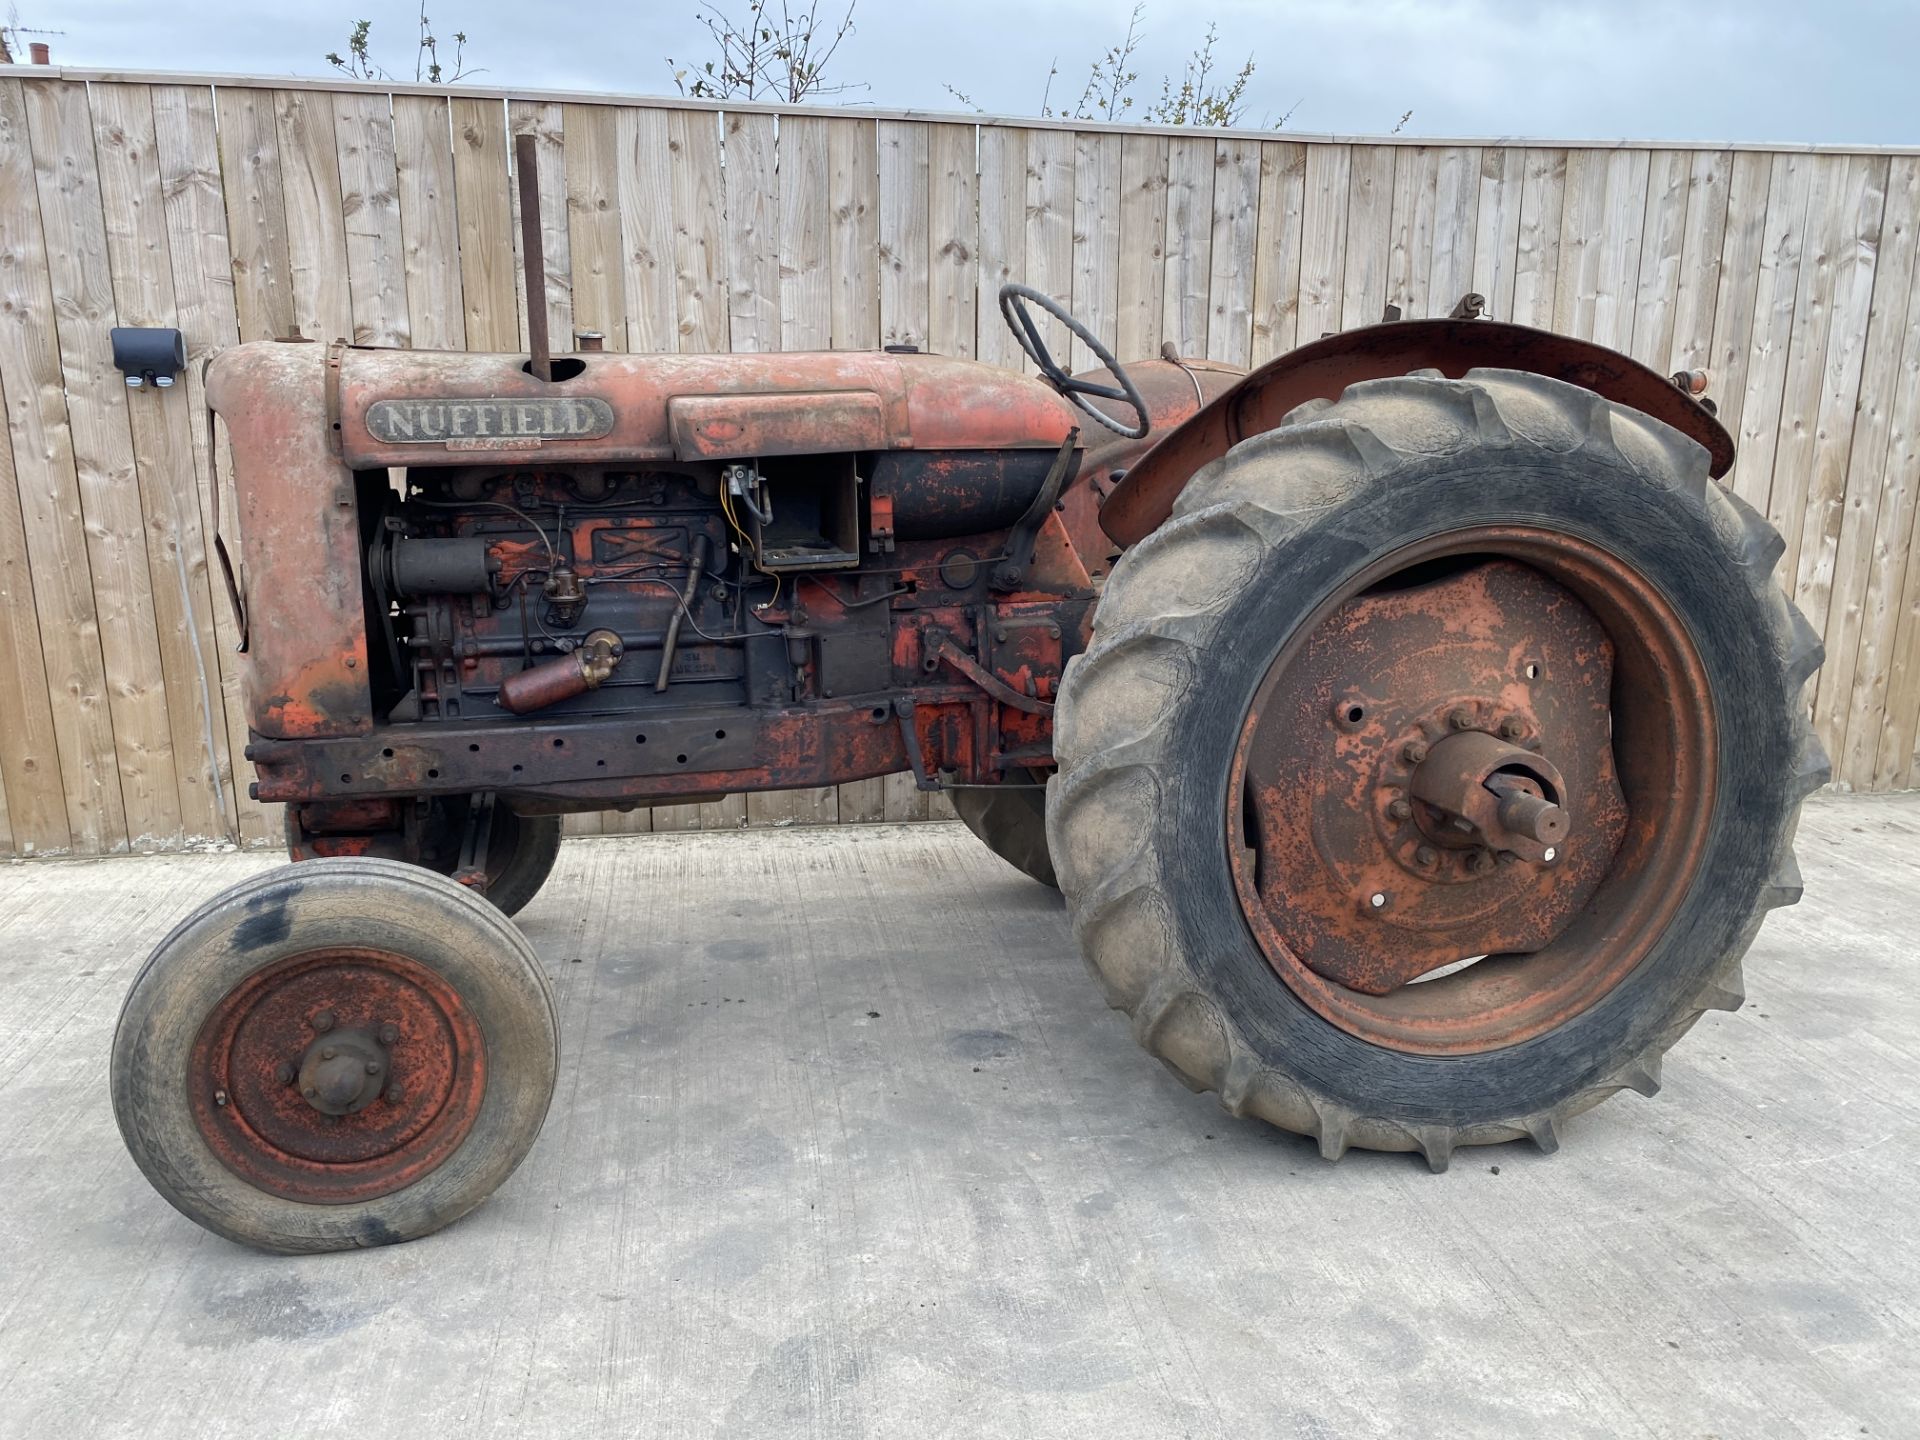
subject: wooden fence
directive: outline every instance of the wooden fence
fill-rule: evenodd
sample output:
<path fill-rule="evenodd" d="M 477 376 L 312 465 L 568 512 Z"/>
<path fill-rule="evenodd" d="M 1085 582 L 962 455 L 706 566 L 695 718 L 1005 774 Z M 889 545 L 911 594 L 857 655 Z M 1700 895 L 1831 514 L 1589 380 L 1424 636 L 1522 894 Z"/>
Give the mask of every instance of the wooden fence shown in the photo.
<path fill-rule="evenodd" d="M 1664 370 L 1703 366 L 1742 454 L 1732 481 L 1787 537 L 1781 577 L 1828 641 L 1814 709 L 1842 784 L 1876 791 L 1914 785 L 1920 705 L 1920 565 L 1914 555 L 1920 436 L 1920 284 L 1914 284 L 1920 153 L 1325 139 L 878 113 L 281 80 L 0 70 L 0 391 L 11 444 L 0 447 L 0 853 L 95 852 L 277 836 L 277 815 L 247 800 L 231 623 L 207 575 L 212 481 L 197 362 L 235 341 L 290 333 L 423 348 L 517 349 L 523 344 L 510 135 L 539 136 L 551 331 L 601 330 L 610 349 L 691 351 L 869 347 L 897 341 L 1011 365 L 1020 358 L 992 303 L 1001 282 L 1019 278 L 1061 298 L 1126 358 L 1173 342 L 1185 353 L 1253 365 L 1325 332 L 1378 321 L 1389 302 L 1412 316 L 1443 312 L 1469 289 L 1485 294 L 1493 316 L 1598 339 Z M 606 818 L 609 830 L 926 816 L 926 800 L 899 779 Z M 193 361 L 184 385 L 129 395 L 108 359 L 114 324 L 179 326 Z"/>

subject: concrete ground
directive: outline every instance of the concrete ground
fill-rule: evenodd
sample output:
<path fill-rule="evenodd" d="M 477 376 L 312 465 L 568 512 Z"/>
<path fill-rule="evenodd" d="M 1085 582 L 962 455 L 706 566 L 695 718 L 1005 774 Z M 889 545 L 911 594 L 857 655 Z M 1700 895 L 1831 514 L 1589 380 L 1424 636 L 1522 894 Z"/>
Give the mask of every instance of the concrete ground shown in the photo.
<path fill-rule="evenodd" d="M 1358 1154 L 1328 1166 L 1307 1142 L 1229 1118 L 1141 1054 L 1081 967 L 1058 898 L 1007 869 L 955 825 L 570 841 L 553 882 L 521 918 L 556 982 L 565 1027 L 561 1087 L 541 1142 L 495 1199 L 449 1231 L 406 1247 L 300 1259 L 262 1257 L 201 1232 L 153 1194 L 121 1148 L 105 1093 L 108 1039 L 123 992 L 148 949 L 187 908 L 274 858 L 188 857 L 0 866 L 0 1433 L 10 1436 L 1093 1436 L 1912 1436 L 1920 1433 L 1920 1197 L 1913 1180 L 1920 1071 L 1920 799 L 1815 801 L 1801 830 L 1807 901 L 1771 919 L 1749 959 L 1749 1006 L 1707 1018 L 1671 1058 L 1658 1100 L 1622 1096 L 1573 1126 L 1555 1158 L 1518 1147 L 1464 1153 L 1438 1178 L 1413 1157 Z"/>

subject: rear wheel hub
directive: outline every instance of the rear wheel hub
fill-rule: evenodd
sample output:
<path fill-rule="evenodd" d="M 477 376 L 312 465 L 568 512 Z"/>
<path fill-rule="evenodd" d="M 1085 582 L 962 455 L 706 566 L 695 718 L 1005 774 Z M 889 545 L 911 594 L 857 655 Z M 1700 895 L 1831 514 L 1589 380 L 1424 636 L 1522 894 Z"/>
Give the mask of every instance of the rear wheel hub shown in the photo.
<path fill-rule="evenodd" d="M 1235 757 L 1228 839 L 1236 887 L 1251 930 L 1277 974 L 1326 1018 L 1374 1042 L 1424 1053 L 1458 1053 L 1517 1043 L 1596 1003 L 1643 955 L 1661 895 L 1684 890 L 1685 873 L 1650 884 L 1659 863 L 1692 864 L 1702 785 L 1710 796 L 1712 724 L 1699 688 L 1678 684 L 1697 663 L 1684 631 L 1656 593 L 1593 546 L 1515 528 L 1497 546 L 1455 536 L 1368 572 L 1274 661 L 1252 702 Z M 1623 735 L 1636 745 L 1626 777 L 1618 760 Z M 1616 634 L 1627 635 L 1631 660 L 1617 664 Z"/>

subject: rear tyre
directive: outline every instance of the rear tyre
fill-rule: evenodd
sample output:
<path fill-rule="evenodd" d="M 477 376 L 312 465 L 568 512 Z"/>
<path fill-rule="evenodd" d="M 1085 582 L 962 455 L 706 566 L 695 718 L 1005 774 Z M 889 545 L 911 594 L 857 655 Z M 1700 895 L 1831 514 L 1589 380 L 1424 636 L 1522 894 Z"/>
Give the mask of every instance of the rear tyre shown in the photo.
<path fill-rule="evenodd" d="M 1011 778 L 1022 783 L 996 787 L 970 787 L 949 791 L 958 818 L 996 855 L 1037 882 L 1057 890 L 1058 882 L 1047 846 L 1045 790 L 1034 784 L 1032 772 L 1018 771 Z"/>
<path fill-rule="evenodd" d="M 326 858 L 244 880 L 196 909 L 161 942 L 138 975 L 122 1008 L 113 1043 L 109 1081 L 116 1117 L 130 1153 L 159 1193 L 196 1223 L 239 1243 L 284 1254 L 346 1249 L 415 1239 L 455 1221 L 491 1194 L 527 1155 L 547 1113 L 557 1069 L 558 1029 L 550 988 L 533 948 L 501 914 L 468 890 L 419 867 L 386 860 Z"/>
<path fill-rule="evenodd" d="M 1663 1053 L 1708 1009 L 1741 1006 L 1740 961 L 1769 909 L 1800 896 L 1791 844 L 1801 799 L 1829 775 L 1801 696 L 1822 655 L 1817 637 L 1771 582 L 1782 545 L 1763 519 L 1708 478 L 1706 453 L 1673 430 L 1575 387 L 1528 374 L 1488 370 L 1451 382 L 1434 373 L 1362 383 L 1241 444 L 1193 477 L 1168 523 L 1121 559 L 1107 583 L 1089 650 L 1069 664 L 1059 696 L 1047 834 L 1078 937 L 1112 1004 L 1131 1015 L 1136 1038 L 1193 1088 L 1217 1092 L 1227 1110 L 1317 1138 L 1328 1159 L 1351 1147 L 1419 1151 L 1437 1171 L 1457 1146 L 1527 1137 L 1551 1150 L 1565 1121 L 1623 1088 L 1654 1094 Z M 1537 823 L 1573 826 L 1557 846 L 1506 834 L 1486 797 L 1518 780 Z M 1493 770 L 1460 770 L 1458 739 L 1505 757 Z M 1454 689 L 1434 679 L 1434 654 L 1453 655 Z M 1447 740 L 1453 776 L 1426 768 Z"/>

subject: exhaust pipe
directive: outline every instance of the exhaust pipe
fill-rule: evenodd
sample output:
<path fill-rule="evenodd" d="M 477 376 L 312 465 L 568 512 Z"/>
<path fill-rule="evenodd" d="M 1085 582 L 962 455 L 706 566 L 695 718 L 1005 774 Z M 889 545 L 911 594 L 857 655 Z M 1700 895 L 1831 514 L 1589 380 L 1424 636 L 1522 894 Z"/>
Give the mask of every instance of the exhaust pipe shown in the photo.
<path fill-rule="evenodd" d="M 552 364 L 549 337 L 536 151 L 537 137 L 531 134 L 521 134 L 515 138 L 515 155 L 519 189 L 531 374 L 543 381 L 552 382 Z"/>

